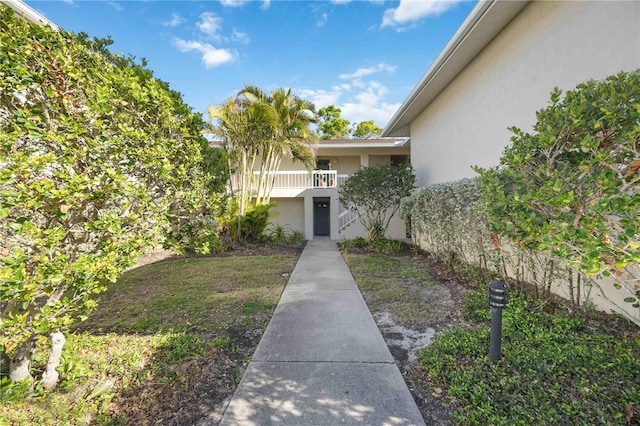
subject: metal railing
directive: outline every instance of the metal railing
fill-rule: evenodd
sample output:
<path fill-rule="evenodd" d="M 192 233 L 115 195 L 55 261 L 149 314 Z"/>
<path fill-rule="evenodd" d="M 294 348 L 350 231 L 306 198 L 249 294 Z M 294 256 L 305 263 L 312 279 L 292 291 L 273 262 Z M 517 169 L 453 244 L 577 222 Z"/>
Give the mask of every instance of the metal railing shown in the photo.
<path fill-rule="evenodd" d="M 359 214 L 358 210 L 356 209 L 354 205 L 350 205 L 338 215 L 338 232 L 342 231 L 346 228 L 358 218 Z"/>

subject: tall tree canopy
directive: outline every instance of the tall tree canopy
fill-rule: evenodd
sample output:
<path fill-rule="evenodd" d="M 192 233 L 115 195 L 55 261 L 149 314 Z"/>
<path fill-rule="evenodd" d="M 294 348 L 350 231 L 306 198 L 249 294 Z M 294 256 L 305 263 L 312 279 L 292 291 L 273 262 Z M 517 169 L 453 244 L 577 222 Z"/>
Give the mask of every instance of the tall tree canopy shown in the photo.
<path fill-rule="evenodd" d="M 373 120 L 369 120 L 358 123 L 353 132 L 352 135 L 355 139 L 369 139 L 377 137 L 381 134 L 382 128 L 378 127 Z"/>
<path fill-rule="evenodd" d="M 349 125 L 350 125 L 349 121 L 341 116 L 341 109 L 333 105 L 321 108 L 318 113 L 318 122 L 317 131 L 320 138 L 326 140 L 344 139 L 349 137 L 350 133 Z"/>

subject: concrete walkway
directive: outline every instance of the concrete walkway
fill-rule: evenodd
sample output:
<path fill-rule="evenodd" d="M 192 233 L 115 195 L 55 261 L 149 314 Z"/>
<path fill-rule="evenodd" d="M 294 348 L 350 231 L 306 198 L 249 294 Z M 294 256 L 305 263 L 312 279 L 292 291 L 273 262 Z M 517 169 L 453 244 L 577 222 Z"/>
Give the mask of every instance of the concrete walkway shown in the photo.
<path fill-rule="evenodd" d="M 308 242 L 291 276 L 272 318 L 234 395 L 222 418 L 221 425 L 381 425 L 425 425 L 421 415 L 407 387 L 335 242 L 325 239 Z"/>

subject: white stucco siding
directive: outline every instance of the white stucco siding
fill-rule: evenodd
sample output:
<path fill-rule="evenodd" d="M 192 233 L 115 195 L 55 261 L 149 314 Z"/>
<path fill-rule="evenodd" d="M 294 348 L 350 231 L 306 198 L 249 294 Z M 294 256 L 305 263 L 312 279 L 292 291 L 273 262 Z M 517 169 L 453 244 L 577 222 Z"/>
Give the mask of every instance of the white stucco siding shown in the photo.
<path fill-rule="evenodd" d="M 305 230 L 304 198 L 279 198 L 271 200 L 277 204 L 272 210 L 273 215 L 269 220 L 270 223 L 284 227 L 292 231 L 300 232 L 304 234 Z"/>
<path fill-rule="evenodd" d="M 557 86 L 564 90 L 572 89 L 581 82 L 591 79 L 600 79 L 623 70 L 629 71 L 640 68 L 640 2 L 630 1 L 567 1 L 563 2 L 531 2 L 514 19 L 411 124 L 411 158 L 416 171 L 418 185 L 423 186 L 475 176 L 472 165 L 487 167 L 496 165 L 503 150 L 510 142 L 511 133 L 507 129 L 513 125 L 529 132 L 536 120 L 535 112 L 547 106 L 551 90 Z"/>
<path fill-rule="evenodd" d="M 389 155 L 372 155 L 370 156 L 369 157 L 369 166 L 381 165 L 385 165 L 390 163 L 390 160 L 391 156 Z"/>
<path fill-rule="evenodd" d="M 358 170 L 360 166 L 360 155 L 338 156 L 340 155 L 318 155 L 318 159 L 329 159 L 331 162 L 331 166 L 332 170 L 336 170 L 338 174 L 351 174 Z"/>
<path fill-rule="evenodd" d="M 291 157 L 287 157 L 282 159 L 279 170 L 282 171 L 302 171 L 306 170 L 306 169 L 303 163 L 299 161 L 294 161 Z M 260 164 L 260 161 L 256 161 L 256 168 L 259 168 Z"/>

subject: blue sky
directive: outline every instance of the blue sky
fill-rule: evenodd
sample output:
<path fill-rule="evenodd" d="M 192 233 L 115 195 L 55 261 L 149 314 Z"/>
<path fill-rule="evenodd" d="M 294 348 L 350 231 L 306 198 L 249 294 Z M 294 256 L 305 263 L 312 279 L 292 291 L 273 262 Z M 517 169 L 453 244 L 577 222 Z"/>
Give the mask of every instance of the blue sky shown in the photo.
<path fill-rule="evenodd" d="M 221 103 L 247 84 L 257 85 L 267 92 L 280 87 L 290 88 L 298 95 L 313 102 L 317 109 L 333 104 L 342 109 L 342 115 L 353 123 L 373 119 L 381 128 L 385 125 L 473 8 L 476 1 L 432 0 L 369 1 L 359 0 L 310 1 L 280 0 L 247 1 L 233 0 L 209 1 L 146 1 L 25 0 L 27 4 L 65 30 L 86 33 L 93 37 L 111 36 L 115 42 L 110 50 L 146 58 L 155 76 L 169 83 L 171 88 L 182 93 L 184 101 L 207 118 L 206 109 L 208 105 Z"/>

